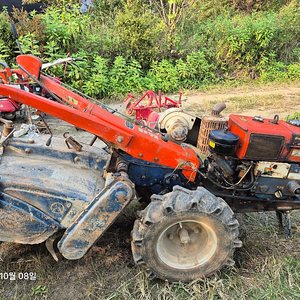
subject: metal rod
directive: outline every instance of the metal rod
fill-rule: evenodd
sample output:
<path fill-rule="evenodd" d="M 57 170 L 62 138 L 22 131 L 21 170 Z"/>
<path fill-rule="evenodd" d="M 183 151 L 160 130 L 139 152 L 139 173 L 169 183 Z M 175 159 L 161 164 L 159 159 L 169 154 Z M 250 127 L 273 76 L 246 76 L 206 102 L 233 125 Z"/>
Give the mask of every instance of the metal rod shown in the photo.
<path fill-rule="evenodd" d="M 58 102 L 62 104 L 66 104 L 64 102 L 53 93 L 43 84 L 34 76 L 31 74 L 24 68 L 20 65 L 18 65 L 20 69 L 21 69 L 31 78 L 44 89 Z"/>

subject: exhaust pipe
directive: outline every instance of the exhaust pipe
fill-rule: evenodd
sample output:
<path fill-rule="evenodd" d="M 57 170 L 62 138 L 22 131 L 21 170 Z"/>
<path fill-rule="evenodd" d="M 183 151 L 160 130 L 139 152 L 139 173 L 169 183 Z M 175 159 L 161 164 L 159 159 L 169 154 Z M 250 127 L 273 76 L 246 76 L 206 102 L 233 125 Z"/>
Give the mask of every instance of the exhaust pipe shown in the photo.
<path fill-rule="evenodd" d="M 215 104 L 212 110 L 212 111 L 211 115 L 216 116 L 220 116 L 220 113 L 226 108 L 226 104 L 224 102 L 220 102 L 222 103 Z"/>

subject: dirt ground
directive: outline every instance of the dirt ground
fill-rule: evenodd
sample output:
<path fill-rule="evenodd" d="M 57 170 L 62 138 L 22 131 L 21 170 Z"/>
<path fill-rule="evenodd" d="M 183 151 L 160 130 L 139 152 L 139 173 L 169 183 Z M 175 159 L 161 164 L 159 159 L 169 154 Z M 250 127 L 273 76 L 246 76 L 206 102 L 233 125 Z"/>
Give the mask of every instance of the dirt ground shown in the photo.
<path fill-rule="evenodd" d="M 19 280 L 13 281 L 0 279 L 0 299 L 106 299 L 119 298 L 110 296 L 124 281 L 138 276 L 141 272 L 140 268 L 135 266 L 131 255 L 130 240 L 130 234 L 135 217 L 136 210 L 141 208 L 138 203 L 133 202 L 109 229 L 92 250 L 83 258 L 77 261 L 69 261 L 59 256 L 60 262 L 56 263 L 43 245 L 19 245 L 11 243 L 2 244 L 0 256 L 0 273 L 8 272 L 25 273 L 36 272 L 36 280 Z M 225 117 L 234 112 L 230 103 L 232 98 L 244 100 L 253 97 L 261 97 L 273 95 L 279 95 L 284 99 L 296 99 L 292 104 L 286 105 L 287 101 L 283 100 L 280 104 L 274 104 L 274 108 L 263 109 L 259 106 L 242 109 L 240 114 L 253 116 L 258 115 L 267 118 L 273 118 L 280 108 L 280 119 L 296 111 L 300 111 L 299 97 L 300 93 L 300 87 L 293 86 L 279 89 L 269 88 L 259 89 L 253 88 L 214 93 L 200 93 L 187 95 L 188 100 L 184 102 L 184 107 L 193 112 L 209 113 L 214 103 L 225 102 L 229 106 L 224 112 Z M 44 117 L 55 136 L 62 136 L 62 132 L 67 132 L 81 142 L 89 143 L 94 136 L 66 123 L 48 116 Z M 108 105 L 122 112 L 124 110 L 121 102 Z M 17 119 L 16 127 L 21 124 L 23 120 Z M 102 143 L 98 141 L 95 145 L 101 147 Z M 201 110 L 201 106 L 206 107 Z"/>

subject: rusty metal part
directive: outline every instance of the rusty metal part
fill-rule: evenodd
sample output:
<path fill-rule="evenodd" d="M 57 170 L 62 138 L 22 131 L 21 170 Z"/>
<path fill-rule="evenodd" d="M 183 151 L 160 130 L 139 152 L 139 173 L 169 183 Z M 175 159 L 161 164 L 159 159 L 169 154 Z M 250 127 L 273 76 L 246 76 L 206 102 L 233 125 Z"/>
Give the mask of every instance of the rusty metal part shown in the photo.
<path fill-rule="evenodd" d="M 59 259 L 58 258 L 56 253 L 54 249 L 54 245 L 53 245 L 56 239 L 60 236 L 62 235 L 59 233 L 55 233 L 54 235 L 50 237 L 46 240 L 45 245 L 47 249 L 54 259 L 54 260 L 58 262 Z"/>
<path fill-rule="evenodd" d="M 40 114 L 39 112 L 39 116 L 41 119 L 48 132 L 50 135 L 50 136 L 46 143 L 46 146 L 50 146 L 52 139 L 53 135 L 52 132 L 42 116 L 41 112 Z"/>
<path fill-rule="evenodd" d="M 211 114 L 215 116 L 220 116 L 220 113 L 226 108 L 226 104 L 223 102 L 215 104 L 212 110 L 212 113 Z"/>
<path fill-rule="evenodd" d="M 25 115 L 29 123 L 30 124 L 32 125 L 33 123 L 31 115 L 30 107 L 27 105 L 26 104 L 24 109 L 25 111 Z"/>
<path fill-rule="evenodd" d="M 197 147 L 200 151 L 202 154 L 206 154 L 207 151 L 209 147 L 209 134 L 211 130 L 221 130 L 226 128 L 228 124 L 228 119 L 219 114 L 226 107 L 224 103 L 220 103 L 215 105 L 212 111 L 211 115 L 204 115 L 202 118 L 201 124 L 198 137 Z"/>
<path fill-rule="evenodd" d="M 13 134 L 15 131 L 15 129 L 14 129 L 6 136 L 3 135 L 4 138 L 2 139 L 1 137 L 0 143 L 0 147 L 2 147 L 5 142 L 12 136 L 13 136 Z"/>
<path fill-rule="evenodd" d="M 114 180 L 104 188 L 84 210 L 71 226 L 67 230 L 58 244 L 58 247 L 63 256 L 68 259 L 80 259 L 94 244 L 112 223 L 119 214 L 130 201 L 134 195 L 132 182 L 121 176 L 116 176 Z"/>
<path fill-rule="evenodd" d="M 7 120 L 2 118 L 0 118 L 0 120 L 3 124 L 4 123 L 2 135 L 6 137 L 7 136 L 13 131 L 14 127 L 14 125 L 12 121 L 11 120 Z"/>
<path fill-rule="evenodd" d="M 67 136 L 69 137 L 65 136 L 70 133 L 69 132 L 65 132 L 63 135 L 64 139 L 65 137 L 65 142 L 68 148 L 71 149 L 70 144 L 76 151 L 80 152 L 81 151 L 83 146 L 71 136 Z"/>
<path fill-rule="evenodd" d="M 180 226 L 180 230 L 179 228 L 178 234 L 180 238 L 181 243 L 183 244 L 187 244 L 191 241 L 188 230 L 184 227 L 183 228 L 181 221 L 179 224 Z"/>
<path fill-rule="evenodd" d="M 127 161 L 123 158 L 122 157 L 118 157 L 116 165 L 117 172 L 123 172 L 128 173 L 128 169 L 129 165 L 128 161 Z"/>

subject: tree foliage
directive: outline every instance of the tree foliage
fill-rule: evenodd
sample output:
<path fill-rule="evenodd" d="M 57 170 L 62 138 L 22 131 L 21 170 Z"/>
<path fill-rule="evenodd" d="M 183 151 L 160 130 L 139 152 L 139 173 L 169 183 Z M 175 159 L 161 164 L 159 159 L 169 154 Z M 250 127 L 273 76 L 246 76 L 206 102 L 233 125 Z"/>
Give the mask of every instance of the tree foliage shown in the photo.
<path fill-rule="evenodd" d="M 40 56 L 45 63 L 69 55 L 85 59 L 77 64 L 82 68 L 69 69 L 64 75 L 64 66 L 55 66 L 47 71 L 93 97 L 116 97 L 131 92 L 142 92 L 149 89 L 175 92 L 184 89 L 198 89 L 206 85 L 222 82 L 239 82 L 247 80 L 268 81 L 279 81 L 300 80 L 300 5 L 298 0 L 199 0 L 195 1 L 169 0 L 152 0 L 148 2 L 140 0 L 93 0 L 93 7 L 88 11 L 82 11 L 79 1 L 68 1 L 62 0 L 48 6 L 43 14 L 31 13 L 15 10 L 11 19 L 5 11 L 0 14 L 0 59 L 10 63 L 14 63 L 13 57 L 17 54 L 15 43 L 9 30 L 9 22 L 15 21 L 24 52 Z"/>
<path fill-rule="evenodd" d="M 164 23 L 167 29 L 167 33 L 168 41 L 169 45 L 171 45 L 174 32 L 179 22 L 182 21 L 185 10 L 194 4 L 196 0 L 150 0 L 150 7 L 154 6 Z"/>

